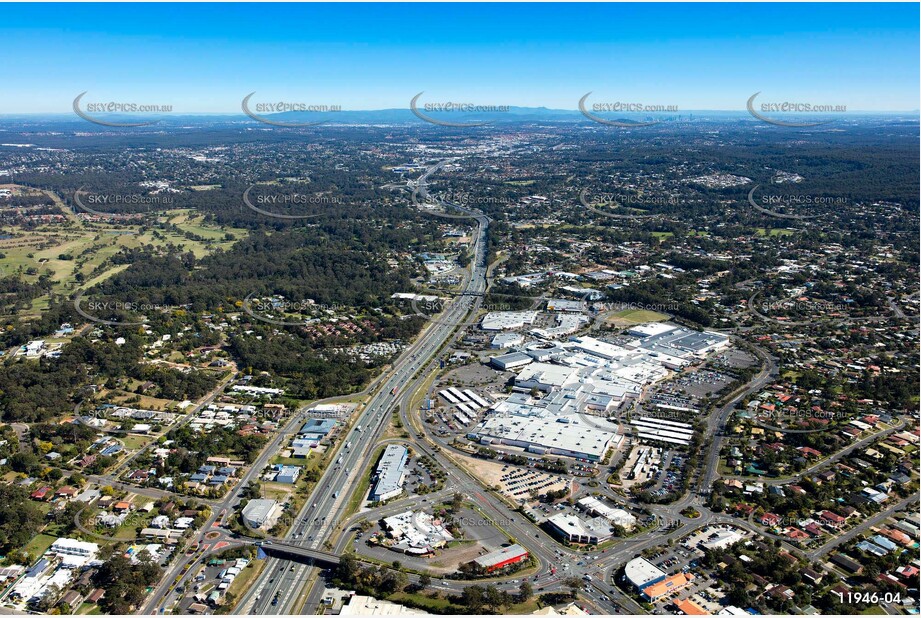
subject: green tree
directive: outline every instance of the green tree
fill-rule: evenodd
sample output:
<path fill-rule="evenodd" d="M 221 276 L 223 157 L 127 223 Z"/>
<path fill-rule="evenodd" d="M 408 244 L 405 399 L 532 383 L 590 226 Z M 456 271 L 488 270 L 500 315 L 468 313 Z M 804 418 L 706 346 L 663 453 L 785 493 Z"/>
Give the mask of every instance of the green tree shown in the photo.
<path fill-rule="evenodd" d="M 519 592 L 518 596 L 519 602 L 525 602 L 529 600 L 533 595 L 533 588 L 531 584 L 527 581 L 523 581 L 519 586 Z"/>
<path fill-rule="evenodd" d="M 478 585 L 464 587 L 461 596 L 461 602 L 470 613 L 480 613 L 480 610 L 484 607 L 486 602 L 485 597 L 485 592 L 483 587 Z"/>

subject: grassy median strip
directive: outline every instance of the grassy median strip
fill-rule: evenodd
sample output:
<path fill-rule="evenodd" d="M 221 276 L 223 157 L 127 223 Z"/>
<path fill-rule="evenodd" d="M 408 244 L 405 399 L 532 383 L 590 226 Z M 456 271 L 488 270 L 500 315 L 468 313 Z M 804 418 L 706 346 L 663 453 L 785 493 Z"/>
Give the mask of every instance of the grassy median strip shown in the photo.
<path fill-rule="evenodd" d="M 346 519 L 357 512 L 368 493 L 370 486 L 370 481 L 371 475 L 366 468 L 359 472 L 359 477 L 358 482 L 350 498 L 342 518 Z M 375 463 L 379 460 L 386 446 L 379 446 L 368 461 Z"/>

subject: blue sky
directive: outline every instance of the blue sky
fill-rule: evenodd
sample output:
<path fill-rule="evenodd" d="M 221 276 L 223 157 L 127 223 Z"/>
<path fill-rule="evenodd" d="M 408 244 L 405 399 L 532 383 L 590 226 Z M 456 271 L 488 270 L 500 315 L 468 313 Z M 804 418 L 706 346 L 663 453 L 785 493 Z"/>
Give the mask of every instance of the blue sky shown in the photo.
<path fill-rule="evenodd" d="M 173 105 L 175 112 L 239 112 L 241 97 L 256 90 L 254 101 L 291 101 L 341 105 L 345 110 L 406 107 L 411 97 L 424 89 L 426 100 L 575 109 L 580 96 L 593 90 L 592 100 L 677 105 L 681 110 L 708 109 L 742 110 L 749 95 L 761 90 L 764 101 L 796 101 L 847 105 L 848 110 L 916 110 L 919 106 L 919 4 L 752 4 L 732 4 L 196 4 L 3 4 L 0 31 L 5 66 L 0 94 L 0 113 L 67 112 L 75 95 L 88 90 L 87 100 Z"/>

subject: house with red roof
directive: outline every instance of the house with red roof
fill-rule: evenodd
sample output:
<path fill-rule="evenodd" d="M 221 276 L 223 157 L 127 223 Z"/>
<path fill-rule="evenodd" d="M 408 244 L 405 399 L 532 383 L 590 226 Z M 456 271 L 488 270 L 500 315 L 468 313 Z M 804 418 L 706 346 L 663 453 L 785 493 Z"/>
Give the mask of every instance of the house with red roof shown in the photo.
<path fill-rule="evenodd" d="M 818 524 L 813 522 L 804 527 L 804 530 L 809 534 L 814 537 L 818 537 L 823 535 L 824 533 Z"/>
<path fill-rule="evenodd" d="M 809 534 L 803 530 L 795 527 L 788 527 L 785 531 L 786 536 L 792 540 L 798 541 L 805 540 L 810 538 Z"/>
<path fill-rule="evenodd" d="M 76 496 L 77 490 L 70 486 L 65 486 L 58 489 L 55 493 L 55 497 L 60 497 L 66 499 L 70 499 Z"/>
<path fill-rule="evenodd" d="M 856 474 L 857 470 L 852 467 L 842 463 L 838 463 L 836 468 L 843 473 L 845 477 L 850 477 Z"/>
<path fill-rule="evenodd" d="M 906 581 L 910 582 L 918 577 L 921 572 L 918 567 L 911 565 L 906 565 L 896 569 L 896 574 L 901 578 Z"/>
<path fill-rule="evenodd" d="M 879 533 L 894 542 L 907 547 L 908 546 L 912 545 L 913 541 L 908 535 L 900 531 L 889 528 L 882 528 Z"/>
<path fill-rule="evenodd" d="M 37 490 L 33 491 L 30 495 L 31 499 L 43 501 L 48 500 L 53 494 L 51 493 L 52 487 L 44 486 Z"/>
<path fill-rule="evenodd" d="M 820 515 L 820 519 L 825 526 L 832 528 L 836 530 L 842 526 L 846 522 L 846 518 L 828 510 L 824 510 Z"/>
<path fill-rule="evenodd" d="M 853 440 L 860 436 L 861 432 L 859 429 L 851 427 L 846 427 L 841 430 L 841 432 L 845 437 Z"/>
<path fill-rule="evenodd" d="M 751 505 L 744 503 L 739 503 L 734 507 L 736 512 L 741 515 L 746 517 L 755 511 L 755 507 Z"/>
<path fill-rule="evenodd" d="M 904 583 L 894 576 L 888 573 L 881 573 L 877 578 L 878 581 L 894 585 L 904 589 L 908 587 Z"/>

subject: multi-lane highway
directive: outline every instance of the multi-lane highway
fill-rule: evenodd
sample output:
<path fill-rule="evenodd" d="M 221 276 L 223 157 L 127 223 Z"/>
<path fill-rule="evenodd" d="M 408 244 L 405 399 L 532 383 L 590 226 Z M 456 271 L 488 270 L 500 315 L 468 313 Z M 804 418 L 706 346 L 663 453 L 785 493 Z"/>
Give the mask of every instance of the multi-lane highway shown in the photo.
<path fill-rule="evenodd" d="M 285 538 L 310 548 L 321 549 L 343 518 L 354 488 L 387 427 L 392 412 L 403 388 L 409 384 L 413 376 L 433 358 L 479 300 L 486 288 L 486 248 L 485 237 L 488 219 L 479 213 L 467 212 L 478 223 L 470 274 L 466 280 L 463 294 L 447 307 L 438 320 L 428 323 L 415 343 L 401 355 L 368 403 L 359 413 L 348 435 L 342 440 L 338 451 L 294 522 Z M 311 568 L 279 559 L 268 559 L 263 571 L 236 607 L 236 614 L 288 614 L 304 581 L 311 576 Z M 427 199 L 426 181 L 433 172 L 443 166 L 443 162 L 428 168 L 414 184 L 414 195 Z"/>

